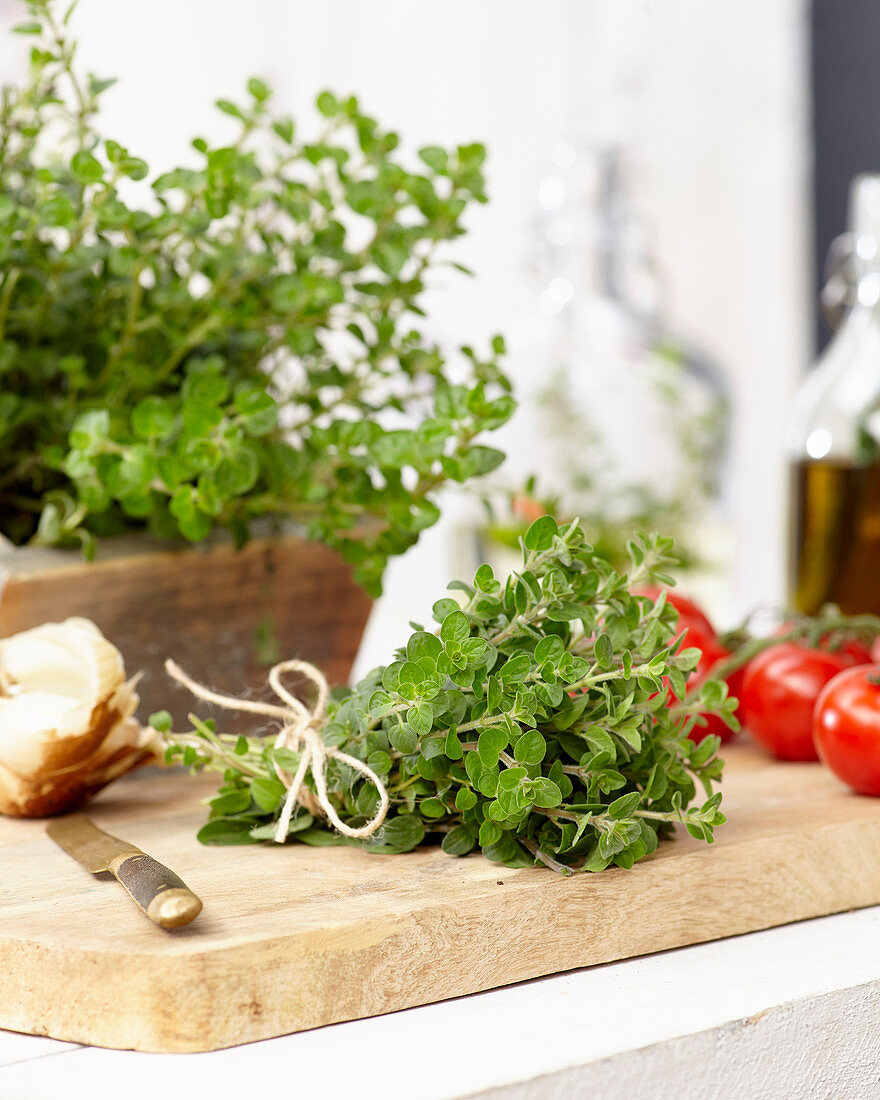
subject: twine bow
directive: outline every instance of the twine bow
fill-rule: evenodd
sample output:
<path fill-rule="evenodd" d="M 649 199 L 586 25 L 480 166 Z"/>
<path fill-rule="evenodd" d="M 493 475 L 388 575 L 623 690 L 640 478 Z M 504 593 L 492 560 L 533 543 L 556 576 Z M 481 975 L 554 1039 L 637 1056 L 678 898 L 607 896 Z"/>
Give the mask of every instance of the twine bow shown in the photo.
<path fill-rule="evenodd" d="M 282 719 L 283 725 L 274 742 L 276 748 L 285 748 L 302 754 L 295 774 L 278 769 L 279 778 L 288 790 L 274 836 L 277 844 L 285 841 L 293 812 L 297 803 L 313 814 L 321 813 L 345 836 L 360 838 L 371 836 L 383 823 L 389 807 L 389 795 L 382 781 L 363 761 L 324 743 L 320 731 L 325 722 L 330 691 L 325 677 L 317 667 L 306 661 L 292 659 L 275 665 L 268 674 L 268 683 L 285 705 L 257 702 L 220 695 L 193 680 L 172 660 L 166 660 L 165 669 L 171 677 L 186 687 L 197 697 L 224 709 L 247 712 Z M 379 807 L 371 820 L 359 828 L 352 828 L 340 819 L 328 796 L 326 784 L 327 758 L 338 760 L 359 772 L 374 785 L 379 795 Z M 281 684 L 281 676 L 288 672 L 297 672 L 307 677 L 317 688 L 316 698 L 310 709 Z M 315 794 L 302 784 L 309 770 L 314 778 Z"/>

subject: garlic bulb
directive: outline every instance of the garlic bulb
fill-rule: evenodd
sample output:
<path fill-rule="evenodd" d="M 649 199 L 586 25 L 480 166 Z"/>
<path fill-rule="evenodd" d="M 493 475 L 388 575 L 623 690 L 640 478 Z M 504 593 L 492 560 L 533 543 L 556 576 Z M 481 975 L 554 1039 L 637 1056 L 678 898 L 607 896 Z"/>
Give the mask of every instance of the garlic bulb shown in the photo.
<path fill-rule="evenodd" d="M 74 618 L 48 624 L 0 640 L 0 813 L 20 817 L 41 817 L 74 809 L 102 787 L 149 757 L 152 732 L 143 730 L 133 716 L 139 701 L 135 689 L 137 677 L 126 682 L 122 656 L 89 620 Z"/>

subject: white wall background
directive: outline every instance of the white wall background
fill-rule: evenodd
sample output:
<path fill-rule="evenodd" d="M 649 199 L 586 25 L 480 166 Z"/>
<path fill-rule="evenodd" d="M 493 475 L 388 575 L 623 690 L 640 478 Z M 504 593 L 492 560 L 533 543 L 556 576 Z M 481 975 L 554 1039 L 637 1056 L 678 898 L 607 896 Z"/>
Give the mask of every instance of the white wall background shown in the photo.
<path fill-rule="evenodd" d="M 127 0 L 82 0 L 75 19 L 83 62 L 100 74 L 123 78 L 107 95 L 106 129 L 159 169 L 187 158 L 194 133 L 222 133 L 223 120 L 209 106 L 216 97 L 236 95 L 249 75 L 262 74 L 275 85 L 282 107 L 301 117 L 320 88 L 357 92 L 364 106 L 413 145 L 483 139 L 489 146 L 490 205 L 475 212 L 458 256 L 477 270 L 476 281 L 450 275 L 430 296 L 431 330 L 448 345 L 479 341 L 496 331 L 514 331 L 534 306 L 534 290 L 524 267 L 539 172 L 548 148 L 560 137 L 625 140 L 634 146 L 638 206 L 650 214 L 670 296 L 670 320 L 725 368 L 734 396 L 733 490 L 736 550 L 730 585 L 735 610 L 783 596 L 786 494 L 781 439 L 793 386 L 810 356 L 806 0 L 742 0 L 735 5 L 689 0 L 382 0 Z M 388 573 L 386 598 L 375 614 L 358 667 L 376 664 L 401 637 L 410 618 L 424 616 L 455 567 L 448 519 Z M 26 41 L 0 40 L 0 75 L 15 76 Z M 19 18 L 17 0 L 0 0 L 0 19 Z"/>

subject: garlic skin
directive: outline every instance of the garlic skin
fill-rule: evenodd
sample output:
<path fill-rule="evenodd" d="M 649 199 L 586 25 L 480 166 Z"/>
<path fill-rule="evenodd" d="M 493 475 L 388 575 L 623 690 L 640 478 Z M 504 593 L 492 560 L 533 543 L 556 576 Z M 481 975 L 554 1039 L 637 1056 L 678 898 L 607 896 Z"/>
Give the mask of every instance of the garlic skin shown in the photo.
<path fill-rule="evenodd" d="M 74 809 L 107 784 L 151 757 L 153 732 L 142 728 L 133 716 L 139 702 L 135 689 L 137 677 L 126 682 L 122 656 L 90 620 L 73 617 L 60 623 L 50 623 L 0 640 L 0 814 L 19 817 L 44 817 Z"/>

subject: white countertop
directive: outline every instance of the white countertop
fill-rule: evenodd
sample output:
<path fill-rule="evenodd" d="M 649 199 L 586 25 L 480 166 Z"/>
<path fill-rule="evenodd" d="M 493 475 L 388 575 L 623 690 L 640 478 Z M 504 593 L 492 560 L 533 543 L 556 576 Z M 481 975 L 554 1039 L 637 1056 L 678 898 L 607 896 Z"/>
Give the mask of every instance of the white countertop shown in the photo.
<path fill-rule="evenodd" d="M 175 1100 L 179 1097 L 301 1096 L 366 1100 L 442 1100 L 479 1095 L 525 1100 L 569 1100 L 580 1096 L 614 1100 L 811 1100 L 869 1100 L 880 1095 L 880 909 L 876 907 L 593 968 L 380 1017 L 337 1025 L 211 1054 L 158 1055 L 96 1049 L 0 1031 L 0 1099 L 5 1100 L 119 1100 Z M 59 975 L 59 997 L 64 995 L 63 975 Z"/>

